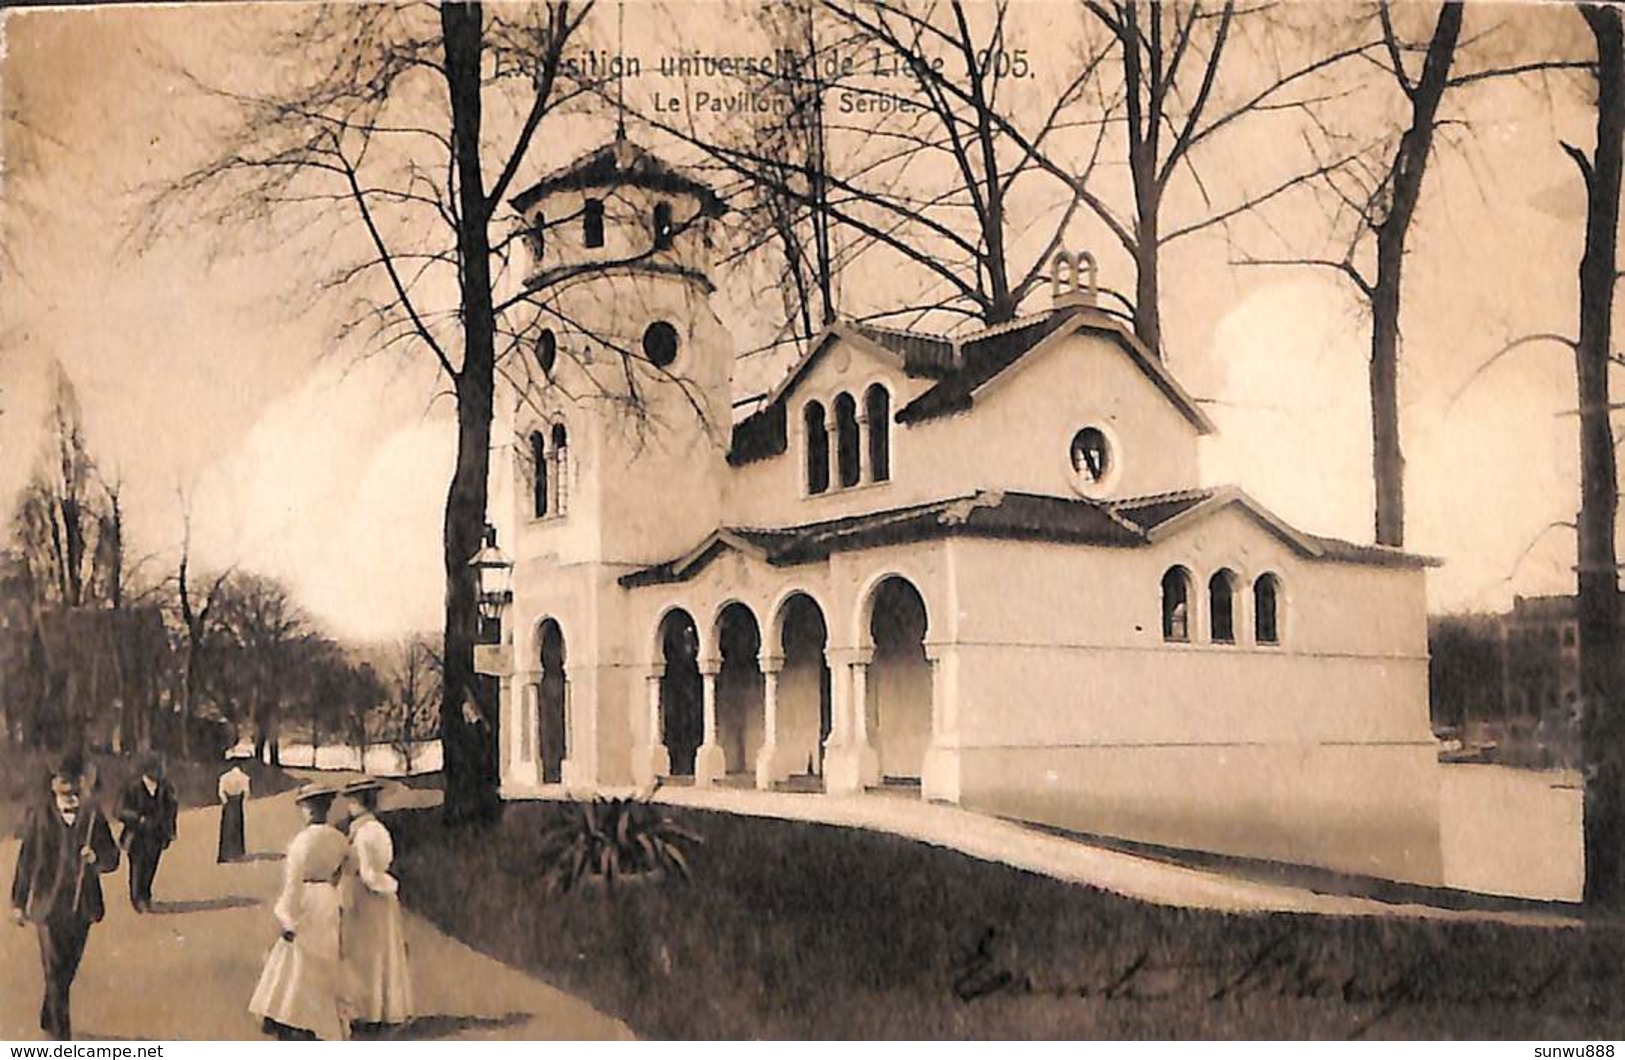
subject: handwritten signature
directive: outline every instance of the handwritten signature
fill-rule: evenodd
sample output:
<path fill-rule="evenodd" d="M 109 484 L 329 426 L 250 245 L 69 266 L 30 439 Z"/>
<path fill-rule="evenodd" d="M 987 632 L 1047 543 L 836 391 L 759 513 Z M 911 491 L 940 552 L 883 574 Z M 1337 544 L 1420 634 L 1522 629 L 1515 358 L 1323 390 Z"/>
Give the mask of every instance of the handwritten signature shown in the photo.
<path fill-rule="evenodd" d="M 1524 979 L 1509 977 L 1491 983 L 1476 978 L 1464 985 L 1438 973 L 1445 954 L 1426 954 L 1392 969 L 1330 970 L 1295 948 L 1292 934 L 1279 934 L 1252 950 L 1211 961 L 1172 962 L 1145 947 L 1093 976 L 1069 979 L 1048 978 L 998 954 L 998 929 L 988 926 L 953 965 L 951 991 L 961 1002 L 970 1003 L 1002 995 L 1135 1002 L 1175 1000 L 1221 1004 L 1262 996 L 1284 1000 L 1331 1001 L 1373 1010 L 1353 1026 L 1352 1034 L 1361 1035 L 1409 1005 L 1464 1003 L 1533 1005 L 1549 994 L 1568 970 L 1562 962 Z"/>

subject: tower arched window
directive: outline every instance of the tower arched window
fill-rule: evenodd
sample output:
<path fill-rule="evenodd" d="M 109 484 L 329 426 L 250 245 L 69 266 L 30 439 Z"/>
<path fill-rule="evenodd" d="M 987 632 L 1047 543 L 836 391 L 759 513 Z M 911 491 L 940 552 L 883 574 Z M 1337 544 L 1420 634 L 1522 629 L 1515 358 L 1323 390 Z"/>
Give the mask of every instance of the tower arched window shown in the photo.
<path fill-rule="evenodd" d="M 584 201 L 583 212 L 583 233 L 585 246 L 591 248 L 603 247 L 604 243 L 604 205 L 601 199 L 589 198 Z"/>
<path fill-rule="evenodd" d="M 533 517 L 540 518 L 548 515 L 549 505 L 549 475 L 545 439 L 541 432 L 535 431 L 529 435 L 529 445 L 532 473 Z"/>
<path fill-rule="evenodd" d="M 673 217 L 671 203 L 662 201 L 655 205 L 653 213 L 653 232 L 655 249 L 662 250 L 670 248 L 672 244 L 673 228 Z"/>
<path fill-rule="evenodd" d="M 888 481 L 890 476 L 889 455 L 889 392 L 879 383 L 870 386 L 865 395 L 865 412 L 868 425 L 868 454 L 871 481 L 878 482 Z"/>
<path fill-rule="evenodd" d="M 860 435 L 855 401 L 850 394 L 842 392 L 835 400 L 834 405 L 838 452 L 837 453 L 839 480 L 841 487 L 855 486 L 860 480 Z"/>
<path fill-rule="evenodd" d="M 568 446 L 566 426 L 560 422 L 552 427 L 550 440 L 555 467 L 554 471 L 555 513 L 562 515 L 567 510 L 568 492 Z"/>
<path fill-rule="evenodd" d="M 1173 642 L 1188 642 L 1190 638 L 1190 610 L 1191 580 L 1189 571 L 1181 566 L 1175 566 L 1164 573 L 1161 584 L 1161 619 L 1163 640 Z"/>
<path fill-rule="evenodd" d="M 1276 575 L 1265 573 L 1254 582 L 1255 642 L 1262 645 L 1278 645 L 1280 641 L 1279 609 L 1280 603 L 1280 580 Z"/>
<path fill-rule="evenodd" d="M 804 411 L 805 452 L 807 490 L 809 494 L 821 494 L 829 489 L 829 440 L 825 420 L 825 410 L 820 402 L 814 401 L 806 405 Z"/>
<path fill-rule="evenodd" d="M 1236 641 L 1234 603 L 1236 576 L 1226 568 L 1214 573 L 1209 582 L 1209 613 L 1210 639 L 1216 643 L 1232 644 Z"/>

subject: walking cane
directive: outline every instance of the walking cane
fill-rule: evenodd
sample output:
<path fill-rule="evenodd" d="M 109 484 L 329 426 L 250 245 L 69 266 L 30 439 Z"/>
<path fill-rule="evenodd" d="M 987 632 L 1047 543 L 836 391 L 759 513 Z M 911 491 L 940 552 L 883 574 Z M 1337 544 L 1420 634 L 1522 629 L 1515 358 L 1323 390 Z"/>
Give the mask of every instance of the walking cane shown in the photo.
<path fill-rule="evenodd" d="M 97 803 L 91 803 L 84 846 L 82 847 L 75 887 L 73 909 L 76 914 L 79 909 L 85 874 L 89 864 L 82 856 L 84 850 L 91 849 L 99 810 Z M 87 786 L 94 790 L 95 770 L 93 764 L 87 771 L 87 778 L 82 778 Z"/>

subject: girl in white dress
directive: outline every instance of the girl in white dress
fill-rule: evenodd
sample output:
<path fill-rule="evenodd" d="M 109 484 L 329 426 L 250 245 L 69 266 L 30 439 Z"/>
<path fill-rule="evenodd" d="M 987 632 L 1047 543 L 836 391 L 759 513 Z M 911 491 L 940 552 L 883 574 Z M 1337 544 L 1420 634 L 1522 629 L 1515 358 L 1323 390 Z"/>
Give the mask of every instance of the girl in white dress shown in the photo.
<path fill-rule="evenodd" d="M 413 1015 L 412 985 L 408 965 L 402 913 L 398 895 L 398 881 L 390 873 L 394 851 L 390 833 L 375 815 L 382 783 L 368 777 L 345 786 L 343 793 L 353 804 L 350 826 L 350 856 L 345 877 L 343 901 L 345 911 L 343 939 L 344 953 L 356 976 L 354 1019 L 364 1025 L 405 1024 Z"/>
<path fill-rule="evenodd" d="M 287 850 L 283 888 L 274 910 L 282 935 L 272 946 L 248 1010 L 265 1021 L 266 1030 L 284 1039 L 347 1039 L 349 1016 L 347 977 L 341 958 L 339 884 L 350 848 L 343 833 L 325 822 L 337 792 L 323 785 L 309 783 L 295 797 L 306 818 L 306 826 L 295 836 Z"/>

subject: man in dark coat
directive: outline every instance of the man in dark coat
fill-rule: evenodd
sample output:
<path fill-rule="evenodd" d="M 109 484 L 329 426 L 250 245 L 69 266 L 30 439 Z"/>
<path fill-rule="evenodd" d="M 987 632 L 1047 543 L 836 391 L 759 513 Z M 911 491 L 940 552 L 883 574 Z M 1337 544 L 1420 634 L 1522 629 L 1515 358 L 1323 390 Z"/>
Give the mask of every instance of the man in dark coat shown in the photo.
<path fill-rule="evenodd" d="M 129 783 L 121 793 L 115 813 L 124 828 L 120 838 L 128 856 L 131 906 L 138 912 L 151 912 L 152 888 L 161 855 L 176 835 L 178 806 L 173 787 L 163 775 L 161 763 L 154 755 L 142 761 L 141 774 Z"/>
<path fill-rule="evenodd" d="M 37 930 L 45 988 L 39 1020 L 41 1030 L 59 1040 L 70 1040 L 69 993 L 93 923 L 100 921 L 105 911 L 99 875 L 117 869 L 120 855 L 105 816 L 93 802 L 81 796 L 89 794 L 82 760 L 69 757 L 52 770 L 51 801 L 31 807 L 25 820 L 11 894 L 12 918 L 16 923 L 33 922 Z"/>

